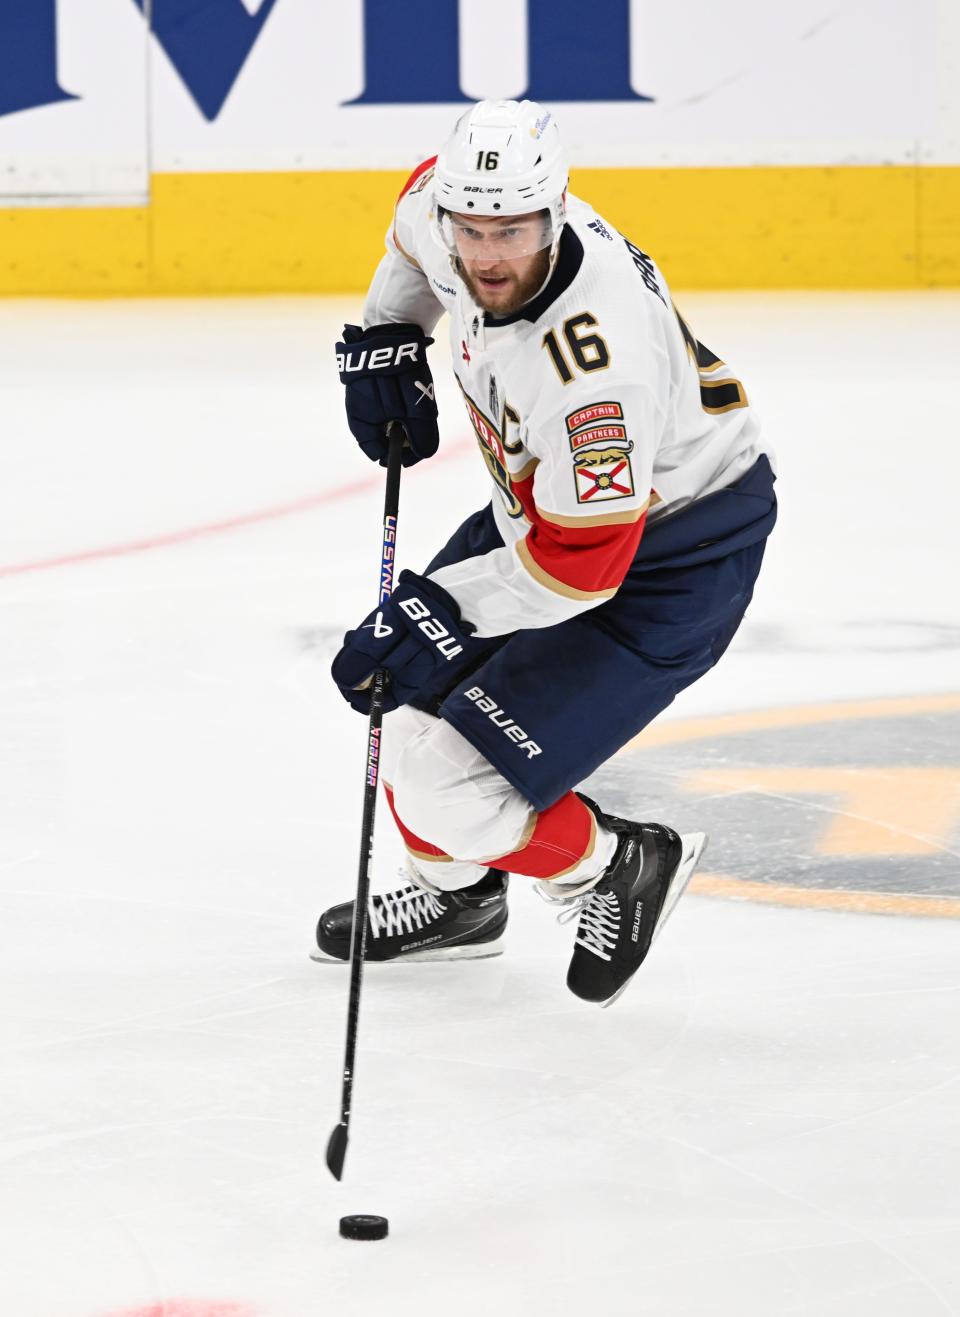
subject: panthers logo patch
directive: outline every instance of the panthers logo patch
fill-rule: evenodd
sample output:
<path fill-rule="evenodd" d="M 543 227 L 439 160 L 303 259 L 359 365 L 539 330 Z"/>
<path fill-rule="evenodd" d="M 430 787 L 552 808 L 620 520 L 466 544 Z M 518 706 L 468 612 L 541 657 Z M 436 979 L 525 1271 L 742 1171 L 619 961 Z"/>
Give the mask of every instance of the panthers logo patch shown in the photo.
<path fill-rule="evenodd" d="M 629 451 L 621 447 L 601 449 L 589 449 L 576 455 L 574 461 L 574 475 L 578 503 L 594 505 L 614 499 L 634 496 L 634 485 Z"/>

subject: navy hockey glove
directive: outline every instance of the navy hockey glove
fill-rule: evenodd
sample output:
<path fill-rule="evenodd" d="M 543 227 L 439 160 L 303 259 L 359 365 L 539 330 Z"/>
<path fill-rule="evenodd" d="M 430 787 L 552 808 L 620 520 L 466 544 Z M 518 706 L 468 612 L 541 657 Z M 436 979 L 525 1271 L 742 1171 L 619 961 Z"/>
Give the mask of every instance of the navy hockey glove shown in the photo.
<path fill-rule="evenodd" d="M 475 627 L 461 619 L 459 606 L 449 593 L 429 579 L 406 570 L 400 574 L 397 586 L 384 605 L 372 611 L 358 628 L 345 634 L 343 646 L 332 663 L 332 676 L 347 701 L 359 712 L 368 713 L 373 673 L 383 667 L 389 674 L 384 703 L 385 713 L 414 699 L 421 704 L 442 698 L 455 685 L 463 671 L 481 660 L 492 646 L 490 639 L 472 639 Z"/>
<path fill-rule="evenodd" d="M 420 326 L 412 324 L 383 324 L 364 330 L 354 325 L 344 325 L 343 341 L 336 344 L 337 361 L 341 382 L 346 386 L 346 408 L 349 426 L 364 454 L 386 467 L 388 450 L 387 427 L 391 421 L 401 422 L 407 435 L 402 458 L 405 467 L 436 454 L 439 442 L 434 385 L 426 357 L 426 348 L 435 341 L 426 335 Z"/>

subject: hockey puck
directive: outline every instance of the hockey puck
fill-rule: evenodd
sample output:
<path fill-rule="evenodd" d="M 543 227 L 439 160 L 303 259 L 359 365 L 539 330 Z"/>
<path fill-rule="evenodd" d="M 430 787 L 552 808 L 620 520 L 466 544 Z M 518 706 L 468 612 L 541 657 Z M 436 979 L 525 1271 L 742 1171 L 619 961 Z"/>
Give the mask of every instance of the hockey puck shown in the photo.
<path fill-rule="evenodd" d="M 389 1227 L 387 1218 L 375 1215 L 356 1214 L 342 1217 L 339 1224 L 339 1232 L 342 1237 L 349 1239 L 369 1241 L 384 1239 L 388 1234 Z"/>

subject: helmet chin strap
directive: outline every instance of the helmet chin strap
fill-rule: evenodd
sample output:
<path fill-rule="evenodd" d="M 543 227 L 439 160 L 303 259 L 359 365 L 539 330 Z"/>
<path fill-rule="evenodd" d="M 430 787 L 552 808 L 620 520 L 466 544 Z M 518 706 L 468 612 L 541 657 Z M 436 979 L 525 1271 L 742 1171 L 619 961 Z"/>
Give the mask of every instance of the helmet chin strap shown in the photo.
<path fill-rule="evenodd" d="M 549 262 L 547 272 L 543 281 L 537 290 L 527 301 L 524 305 L 526 305 L 543 292 L 553 275 L 557 262 L 559 254 L 559 247 L 564 225 L 562 224 L 558 228 L 551 245 Z"/>
<path fill-rule="evenodd" d="M 557 263 L 561 238 L 566 222 L 566 207 L 567 193 L 565 188 L 561 196 L 552 209 L 551 222 L 556 228 L 551 246 L 547 275 L 533 297 L 539 296 L 551 279 Z"/>

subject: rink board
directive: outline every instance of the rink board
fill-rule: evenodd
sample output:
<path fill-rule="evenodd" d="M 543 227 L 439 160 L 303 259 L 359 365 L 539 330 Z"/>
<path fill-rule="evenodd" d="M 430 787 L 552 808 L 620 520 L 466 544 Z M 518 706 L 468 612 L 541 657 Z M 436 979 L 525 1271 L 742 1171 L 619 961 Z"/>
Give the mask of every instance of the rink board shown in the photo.
<path fill-rule="evenodd" d="M 41 0 L 30 5 L 0 2 L 0 295 L 103 295 L 361 291 L 378 257 L 401 179 L 445 140 L 457 115 L 479 97 L 530 98 L 555 115 L 571 165 L 573 189 L 658 260 L 676 288 L 887 289 L 960 285 L 960 9 L 941 0 L 841 0 L 786 7 L 745 0 L 721 10 L 706 0 L 675 7 L 620 0 L 589 8 L 574 0 L 406 0 L 357 0 L 332 22 L 329 6 L 258 0 Z"/>

